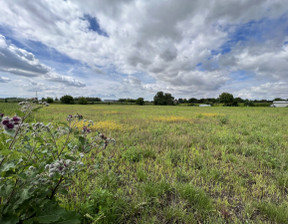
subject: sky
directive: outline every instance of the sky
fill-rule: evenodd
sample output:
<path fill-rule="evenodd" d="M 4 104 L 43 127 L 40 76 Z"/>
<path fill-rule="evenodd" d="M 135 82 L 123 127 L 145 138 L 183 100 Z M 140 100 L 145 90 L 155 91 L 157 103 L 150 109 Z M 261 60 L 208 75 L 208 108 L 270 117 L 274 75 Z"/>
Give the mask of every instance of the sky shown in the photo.
<path fill-rule="evenodd" d="M 177 98 L 196 98 L 217 97 L 223 92 L 230 92 L 236 97 L 252 99 L 273 99 L 277 97 L 288 99 L 288 0 L 157 0 L 12 0 L 0 0 L 0 97 L 35 97 L 37 91 L 38 97 L 60 97 L 67 94 L 74 96 L 99 97 L 103 99 L 134 98 L 143 97 L 150 101 L 159 90 L 170 94 Z"/>

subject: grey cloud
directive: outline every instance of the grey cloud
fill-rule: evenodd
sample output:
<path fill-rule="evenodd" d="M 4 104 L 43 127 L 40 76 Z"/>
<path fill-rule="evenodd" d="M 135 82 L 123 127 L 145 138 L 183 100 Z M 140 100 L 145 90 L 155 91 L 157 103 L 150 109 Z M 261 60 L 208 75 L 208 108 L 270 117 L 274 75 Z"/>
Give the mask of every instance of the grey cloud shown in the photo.
<path fill-rule="evenodd" d="M 0 46 L 0 70 L 9 72 L 17 75 L 30 76 L 37 76 L 45 74 L 50 71 L 50 68 L 44 65 L 39 63 L 39 61 L 35 58 L 33 54 L 23 49 L 17 48 L 16 46 L 8 44 L 6 41 L 4 36 L 0 35 L 0 40 L 2 43 Z"/>
<path fill-rule="evenodd" d="M 52 68 L 46 66 L 38 61 L 33 54 L 23 49 L 17 47 L 8 43 L 7 42 L 4 36 L 0 35 L 0 70 L 11 73 L 15 75 L 23 76 L 28 77 L 39 77 L 43 76 L 50 81 L 62 83 L 69 86 L 83 87 L 86 85 L 80 81 L 67 76 L 65 76 L 52 72 Z"/>
<path fill-rule="evenodd" d="M 171 47 L 163 51 L 160 55 L 160 57 L 164 60 L 169 62 L 170 61 L 174 60 L 177 56 L 177 49 L 175 47 L 171 46 L 169 46 Z"/>

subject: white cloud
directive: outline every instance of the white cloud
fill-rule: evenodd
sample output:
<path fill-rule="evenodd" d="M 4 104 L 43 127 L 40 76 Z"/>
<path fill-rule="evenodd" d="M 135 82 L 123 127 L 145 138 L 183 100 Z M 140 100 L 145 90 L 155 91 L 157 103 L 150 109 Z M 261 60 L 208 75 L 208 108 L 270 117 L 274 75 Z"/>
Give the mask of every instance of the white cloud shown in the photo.
<path fill-rule="evenodd" d="M 10 79 L 6 77 L 0 76 L 0 83 L 6 83 L 12 81 Z"/>
<path fill-rule="evenodd" d="M 268 82 L 258 86 L 254 86 L 245 90 L 244 90 L 239 93 L 238 94 L 239 97 L 246 98 L 266 99 L 270 99 L 271 100 L 278 97 L 286 99 L 288 99 L 287 95 L 288 83 L 288 82 Z"/>
<path fill-rule="evenodd" d="M 30 76 L 30 77 L 35 76 L 37 76 L 45 74 L 51 70 L 46 66 L 44 65 L 39 63 L 39 61 L 35 58 L 33 54 L 23 49 L 18 48 L 14 45 L 8 44 L 4 36 L 0 35 L 0 70 L 7 72 L 13 73 L 17 75 Z"/>
<path fill-rule="evenodd" d="M 71 77 L 67 76 L 61 75 L 55 72 L 53 72 L 52 68 L 40 63 L 38 59 L 31 53 L 23 49 L 19 48 L 14 45 L 7 43 L 6 38 L 2 35 L 0 35 L 0 71 L 11 73 L 15 75 L 23 76 L 28 77 L 37 77 L 42 76 L 46 78 L 47 80 L 55 82 L 59 82 L 69 86 L 84 87 L 85 85 L 84 83 Z M 8 80 L 3 78 L 0 81 L 3 82 Z"/>
<path fill-rule="evenodd" d="M 231 52 L 225 55 L 211 56 L 211 51 L 220 48 L 225 42 L 229 41 L 229 32 L 233 32 L 232 28 L 227 31 L 225 27 L 240 25 L 252 21 L 277 18 L 288 11 L 288 4 L 280 0 L 254 0 L 209 1 L 173 0 L 148 1 L 140 0 L 82 0 L 60 1 L 52 0 L 26 1 L 16 0 L 14 1 L 1 1 L 0 6 L 3 12 L 0 17 L 0 24 L 4 24 L 13 30 L 20 41 L 27 39 L 38 41 L 90 66 L 94 70 L 101 68 L 104 74 L 115 72 L 129 75 L 128 80 L 122 80 L 122 86 L 123 94 L 142 94 L 150 97 L 151 91 L 166 90 L 176 94 L 188 96 L 199 95 L 212 95 L 221 90 L 228 88 L 229 73 L 241 69 L 254 72 L 260 81 L 266 80 L 277 82 L 286 79 L 287 64 L 287 50 L 258 46 L 251 42 L 244 47 L 236 43 Z M 52 81 L 81 87 L 82 83 L 74 79 L 53 73 L 28 52 L 16 51 L 10 51 L 20 66 L 4 70 L 18 75 L 35 76 L 39 73 L 47 74 L 46 78 Z M 84 19 L 85 13 L 96 18 L 101 28 L 107 33 L 109 38 L 89 29 L 90 23 Z M 133 78 L 133 73 L 141 73 L 154 79 L 155 83 L 136 82 Z M 266 45 L 272 40 L 272 47 L 279 40 L 278 36 L 270 38 Z M 110 88 L 111 94 L 119 93 L 118 86 L 114 88 Z M 203 71 L 198 68 L 199 63 L 203 63 L 203 67 L 208 70 Z M 6 61 L 2 66 L 11 67 L 11 61 Z M 0 47 L 7 48 L 0 37 Z M 26 63 L 24 69 L 21 63 Z M 126 89 L 128 84 L 132 89 Z M 278 35 L 284 37 L 283 32 Z"/>
<path fill-rule="evenodd" d="M 62 83 L 69 86 L 81 87 L 85 87 L 86 85 L 78 80 L 75 79 L 71 77 L 67 76 L 60 75 L 54 72 L 51 72 L 47 74 L 46 79 L 53 82 L 57 82 Z"/>

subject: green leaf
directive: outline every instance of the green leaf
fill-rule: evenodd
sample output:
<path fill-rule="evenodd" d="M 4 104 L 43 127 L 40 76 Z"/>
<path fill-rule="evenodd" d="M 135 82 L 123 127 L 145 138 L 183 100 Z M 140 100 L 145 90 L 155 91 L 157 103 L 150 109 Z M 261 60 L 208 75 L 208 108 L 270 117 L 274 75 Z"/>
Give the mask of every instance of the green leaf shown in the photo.
<path fill-rule="evenodd" d="M 11 152 L 11 150 L 7 149 L 1 149 L 0 154 L 4 156 L 10 154 Z"/>
<path fill-rule="evenodd" d="M 30 139 L 31 138 L 27 135 L 25 135 L 23 139 L 23 140 L 28 142 Z"/>
<path fill-rule="evenodd" d="M 12 163 L 5 163 L 1 171 L 4 172 L 6 172 L 10 170 L 15 168 L 15 166 L 16 168 L 15 163 L 11 162 Z"/>
<path fill-rule="evenodd" d="M 64 224 L 76 224 L 80 223 L 80 216 L 78 215 L 74 212 L 68 211 L 61 207 L 55 202 L 48 200 L 49 201 L 44 201 L 45 205 L 42 210 L 37 212 L 36 217 L 31 218 L 28 222 L 23 222 L 26 223 L 41 223 L 46 224 L 50 223 L 57 224 L 61 223 Z"/>
<path fill-rule="evenodd" d="M 8 131 L 4 130 L 4 133 L 12 137 L 14 137 L 15 131 L 14 130 L 10 131 Z"/>
<path fill-rule="evenodd" d="M 20 195 L 21 200 L 23 201 L 29 199 L 31 197 L 31 193 L 29 191 L 31 187 L 25 189 L 23 189 Z"/>
<path fill-rule="evenodd" d="M 50 215 L 46 215 L 35 217 L 32 219 L 40 223 L 53 223 L 59 220 L 60 217 L 58 215 L 52 214 Z"/>
<path fill-rule="evenodd" d="M 12 216 L 2 217 L 0 215 L 0 223 L 3 224 L 17 224 L 19 222 L 19 218 L 16 216 L 14 216 L 10 215 Z"/>
<path fill-rule="evenodd" d="M 78 139 L 79 141 L 83 146 L 85 143 L 85 138 L 81 136 L 80 135 Z"/>

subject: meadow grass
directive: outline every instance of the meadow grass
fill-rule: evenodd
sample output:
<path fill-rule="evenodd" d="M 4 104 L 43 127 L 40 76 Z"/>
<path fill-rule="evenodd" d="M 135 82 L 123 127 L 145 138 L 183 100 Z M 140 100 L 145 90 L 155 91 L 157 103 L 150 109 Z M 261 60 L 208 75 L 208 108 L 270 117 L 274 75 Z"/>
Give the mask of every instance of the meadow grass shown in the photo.
<path fill-rule="evenodd" d="M 53 105 L 39 110 L 30 118 L 30 122 L 39 121 L 46 123 L 51 122 L 56 125 L 66 119 L 67 114 L 81 113 L 87 120 L 94 120 L 93 130 L 100 130 L 107 136 L 115 138 L 117 142 L 106 149 L 97 153 L 92 153 L 86 160 L 88 169 L 74 177 L 75 185 L 67 187 L 68 193 L 67 197 L 59 198 L 63 207 L 75 210 L 83 215 L 83 223 L 270 223 L 288 223 L 288 170 L 288 134 L 287 130 L 288 118 L 288 108 L 238 108 L 216 107 L 207 108 L 166 106 L 102 105 Z M 15 113 L 16 105 L 2 103 L 0 107 L 0 111 L 8 114 Z"/>

